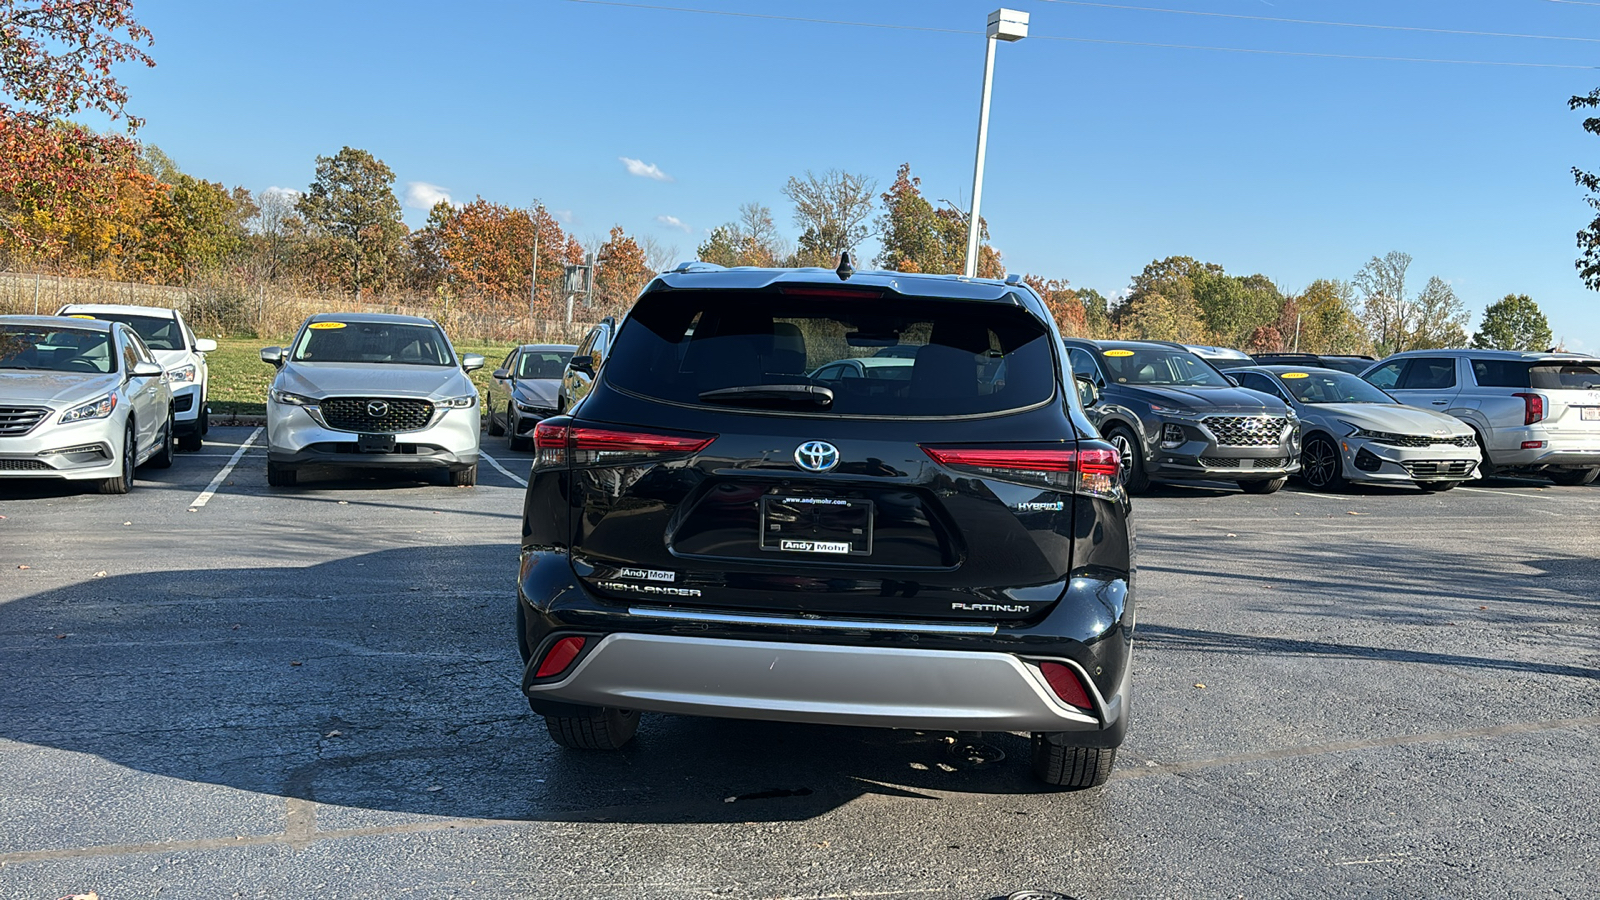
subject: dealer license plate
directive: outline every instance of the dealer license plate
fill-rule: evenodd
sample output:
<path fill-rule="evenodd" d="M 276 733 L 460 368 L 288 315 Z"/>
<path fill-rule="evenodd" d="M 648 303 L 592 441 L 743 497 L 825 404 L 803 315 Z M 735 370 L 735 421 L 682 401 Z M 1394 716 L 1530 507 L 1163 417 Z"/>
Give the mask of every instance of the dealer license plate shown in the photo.
<path fill-rule="evenodd" d="M 396 444 L 395 436 L 391 434 L 357 434 L 357 448 L 360 453 L 390 453 L 394 452 Z"/>
<path fill-rule="evenodd" d="M 768 551 L 829 556 L 864 556 L 872 553 L 874 508 L 870 500 L 779 494 L 761 498 L 760 548 Z"/>
<path fill-rule="evenodd" d="M 1583 407 L 1581 410 L 1581 419 L 1584 421 L 1600 421 L 1600 407 Z"/>

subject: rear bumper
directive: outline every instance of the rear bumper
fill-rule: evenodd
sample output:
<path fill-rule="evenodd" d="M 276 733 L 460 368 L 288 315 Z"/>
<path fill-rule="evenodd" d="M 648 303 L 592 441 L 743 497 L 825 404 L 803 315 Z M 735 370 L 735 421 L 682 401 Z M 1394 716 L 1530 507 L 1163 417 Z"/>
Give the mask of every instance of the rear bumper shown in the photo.
<path fill-rule="evenodd" d="M 527 696 L 578 704 L 693 715 L 824 724 L 951 730 L 1050 732 L 1099 731 L 1122 722 L 1126 702 L 1125 690 L 1106 700 L 1095 692 L 1096 711 L 1081 711 L 1054 699 L 1035 661 L 1004 653 L 716 639 L 679 635 L 608 634 L 559 682 L 526 687 Z"/>
<path fill-rule="evenodd" d="M 1555 429 L 1539 424 L 1517 428 L 1498 429 L 1495 434 L 1491 451 L 1492 462 L 1498 467 L 1509 468 L 1554 466 L 1583 468 L 1600 466 L 1600 432 Z M 1523 443 L 1536 443 L 1541 446 L 1524 448 Z"/>

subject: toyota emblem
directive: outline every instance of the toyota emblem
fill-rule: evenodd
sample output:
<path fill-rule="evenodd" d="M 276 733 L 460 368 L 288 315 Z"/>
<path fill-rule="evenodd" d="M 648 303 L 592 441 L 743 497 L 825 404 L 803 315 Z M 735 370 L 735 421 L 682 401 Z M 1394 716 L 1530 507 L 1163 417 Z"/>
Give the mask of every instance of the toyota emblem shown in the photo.
<path fill-rule="evenodd" d="M 366 406 L 366 411 L 369 416 L 376 419 L 382 418 L 388 414 L 389 410 L 389 405 L 386 401 L 380 400 L 371 400 Z"/>
<path fill-rule="evenodd" d="M 794 453 L 795 460 L 802 469 L 815 472 L 826 472 L 837 466 L 840 460 L 840 453 L 835 446 L 824 441 L 807 441 L 799 446 Z"/>

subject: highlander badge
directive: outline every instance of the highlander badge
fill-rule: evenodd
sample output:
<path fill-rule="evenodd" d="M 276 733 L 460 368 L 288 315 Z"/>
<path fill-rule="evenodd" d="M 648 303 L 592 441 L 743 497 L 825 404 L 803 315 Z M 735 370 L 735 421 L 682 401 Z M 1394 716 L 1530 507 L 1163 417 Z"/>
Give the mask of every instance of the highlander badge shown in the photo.
<path fill-rule="evenodd" d="M 840 460 L 840 453 L 835 446 L 827 442 L 814 440 L 801 444 L 794 453 L 795 460 L 802 469 L 815 472 L 826 472 L 837 466 Z"/>

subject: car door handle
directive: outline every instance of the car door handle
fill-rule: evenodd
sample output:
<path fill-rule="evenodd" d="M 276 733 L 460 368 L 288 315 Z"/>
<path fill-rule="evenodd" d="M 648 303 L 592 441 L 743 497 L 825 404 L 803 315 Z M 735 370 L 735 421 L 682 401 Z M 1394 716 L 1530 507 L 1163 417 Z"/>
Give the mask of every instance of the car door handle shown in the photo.
<path fill-rule="evenodd" d="M 1440 400 L 1432 401 L 1431 402 L 1432 405 L 1443 406 L 1447 405 L 1448 401 Z"/>

